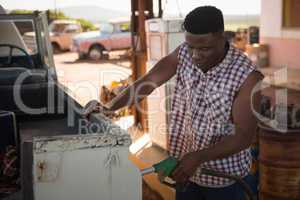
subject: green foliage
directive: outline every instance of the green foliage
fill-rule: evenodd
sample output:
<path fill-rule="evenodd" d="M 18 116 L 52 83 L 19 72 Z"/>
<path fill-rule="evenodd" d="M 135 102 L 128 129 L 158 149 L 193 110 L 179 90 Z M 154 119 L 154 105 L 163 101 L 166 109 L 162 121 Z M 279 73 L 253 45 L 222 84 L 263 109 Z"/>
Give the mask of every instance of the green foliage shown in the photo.
<path fill-rule="evenodd" d="M 49 17 L 50 21 L 57 19 L 71 19 L 71 18 L 65 15 L 62 11 L 48 10 L 49 14 Z M 16 9 L 18 10 L 13 10 L 9 13 L 16 14 L 31 14 L 35 11 L 30 10 L 26 10 Z"/>
<path fill-rule="evenodd" d="M 67 16 L 61 11 L 49 10 L 49 16 L 50 20 L 61 19 L 71 19 L 71 18 Z"/>
<path fill-rule="evenodd" d="M 77 21 L 81 24 L 83 31 L 90 31 L 97 30 L 97 27 L 89 21 L 84 19 L 77 19 Z"/>
<path fill-rule="evenodd" d="M 31 14 L 35 11 L 27 10 L 23 10 L 19 9 L 17 10 L 13 10 L 9 13 L 14 14 Z"/>
<path fill-rule="evenodd" d="M 49 17 L 50 21 L 52 21 L 56 19 L 74 19 L 66 16 L 62 11 L 56 10 L 58 11 L 53 10 L 49 10 Z M 81 24 L 83 31 L 90 31 L 97 30 L 97 28 L 94 24 L 87 20 L 80 18 L 82 19 L 75 19 L 76 20 Z M 31 14 L 35 11 L 27 10 L 23 10 L 20 9 L 11 11 L 12 14 Z"/>

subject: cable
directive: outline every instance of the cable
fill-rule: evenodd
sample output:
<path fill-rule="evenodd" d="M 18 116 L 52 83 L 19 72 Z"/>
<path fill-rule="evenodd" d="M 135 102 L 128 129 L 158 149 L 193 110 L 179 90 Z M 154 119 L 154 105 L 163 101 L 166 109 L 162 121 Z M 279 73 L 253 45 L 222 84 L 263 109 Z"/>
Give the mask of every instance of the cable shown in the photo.
<path fill-rule="evenodd" d="M 249 198 L 249 200 L 255 200 L 255 198 L 250 188 L 244 180 L 237 176 L 230 175 L 220 172 L 215 171 L 213 170 L 202 168 L 201 170 L 203 174 L 219 177 L 231 179 L 231 180 L 235 180 L 244 190 L 248 196 Z"/>
<path fill-rule="evenodd" d="M 242 178 L 238 176 L 230 175 L 220 172 L 209 169 L 203 168 L 201 168 L 201 173 L 208 175 L 217 177 L 226 178 L 236 181 L 243 189 L 247 195 L 249 200 L 256 200 L 256 199 L 252 191 L 248 185 Z M 164 180 L 163 183 L 164 184 L 170 187 L 175 188 L 176 188 L 176 183 L 170 183 Z M 186 187 L 185 185 L 183 188 L 183 190 L 185 186 Z"/>

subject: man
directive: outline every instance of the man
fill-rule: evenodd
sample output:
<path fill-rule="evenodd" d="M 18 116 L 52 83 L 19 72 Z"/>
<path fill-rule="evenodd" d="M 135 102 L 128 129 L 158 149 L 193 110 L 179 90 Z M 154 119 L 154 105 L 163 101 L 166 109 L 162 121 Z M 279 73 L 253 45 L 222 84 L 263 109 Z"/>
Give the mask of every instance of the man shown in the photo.
<path fill-rule="evenodd" d="M 255 134 L 256 120 L 251 109 L 252 106 L 257 109 L 259 105 L 260 95 L 250 95 L 253 89 L 257 83 L 261 81 L 263 77 L 255 68 L 249 59 L 241 52 L 229 44 L 224 37 L 224 25 L 222 12 L 217 8 L 210 6 L 203 6 L 195 9 L 186 16 L 183 26 L 185 30 L 185 41 L 173 52 L 159 61 L 150 72 L 136 81 L 122 93 L 102 108 L 106 111 L 114 111 L 122 107 L 139 101 L 176 74 L 176 83 L 173 97 L 170 127 L 169 149 L 170 155 L 177 158 L 181 161 L 173 174 L 173 178 L 178 185 L 186 184 L 185 190 L 176 190 L 176 200 L 188 199 L 192 200 L 196 199 L 215 200 L 240 200 L 244 199 L 243 191 L 237 184 L 228 179 L 214 177 L 201 174 L 201 167 L 211 169 L 233 175 L 243 176 L 246 182 L 249 178 L 249 173 L 251 162 L 249 147 Z"/>

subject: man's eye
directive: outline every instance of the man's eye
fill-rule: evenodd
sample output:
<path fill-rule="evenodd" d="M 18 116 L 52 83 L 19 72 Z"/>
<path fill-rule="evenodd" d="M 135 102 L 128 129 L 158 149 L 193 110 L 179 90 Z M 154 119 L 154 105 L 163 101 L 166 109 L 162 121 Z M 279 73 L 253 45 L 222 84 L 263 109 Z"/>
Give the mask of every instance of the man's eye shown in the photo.
<path fill-rule="evenodd" d="M 206 51 L 210 50 L 210 48 L 201 48 L 202 51 Z"/>

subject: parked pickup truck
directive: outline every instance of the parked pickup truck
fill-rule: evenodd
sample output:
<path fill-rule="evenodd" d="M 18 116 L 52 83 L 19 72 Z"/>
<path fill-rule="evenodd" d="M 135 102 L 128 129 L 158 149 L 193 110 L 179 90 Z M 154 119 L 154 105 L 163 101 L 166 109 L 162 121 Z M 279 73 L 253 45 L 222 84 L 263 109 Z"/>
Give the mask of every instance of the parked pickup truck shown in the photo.
<path fill-rule="evenodd" d="M 54 52 L 58 52 L 64 50 L 70 50 L 72 43 L 72 38 L 77 34 L 82 32 L 82 28 L 80 24 L 80 23 L 75 20 L 55 20 L 49 25 L 50 37 L 51 42 Z"/>
<path fill-rule="evenodd" d="M 82 32 L 82 28 L 80 24 L 80 23 L 75 20 L 55 20 L 50 23 L 49 28 L 50 41 L 53 49 L 54 54 L 55 53 L 59 53 L 63 51 L 70 50 L 72 43 L 72 38 L 78 34 Z M 23 37 L 27 45 L 34 43 L 35 32 L 28 32 L 26 33 L 25 33 Z"/>
<path fill-rule="evenodd" d="M 130 25 L 129 21 L 118 21 L 114 20 L 109 23 L 100 25 L 100 31 L 95 31 L 78 34 L 77 36 L 73 37 L 73 41 L 71 51 L 77 52 L 80 58 L 89 58 L 95 60 L 99 60 L 103 58 L 104 54 L 114 50 L 118 50 L 129 49 L 131 46 L 131 40 Z"/>
<path fill-rule="evenodd" d="M 46 14 L 38 12 L 34 14 L 5 14 L 4 9 L 0 5 L 0 134 L 0 199 L 7 200 L 49 200 L 54 199 L 58 200 L 75 199 L 108 199 L 141 200 L 141 179 L 139 171 L 128 159 L 131 140 L 129 134 L 116 125 L 110 120 L 101 114 L 91 114 L 89 122 L 81 116 L 83 109 L 76 101 L 68 90 L 58 82 L 53 59 L 51 44 L 49 36 Z M 21 33 L 14 23 L 31 22 L 35 35 L 34 40 L 36 44 L 31 47 L 26 46 Z"/>

